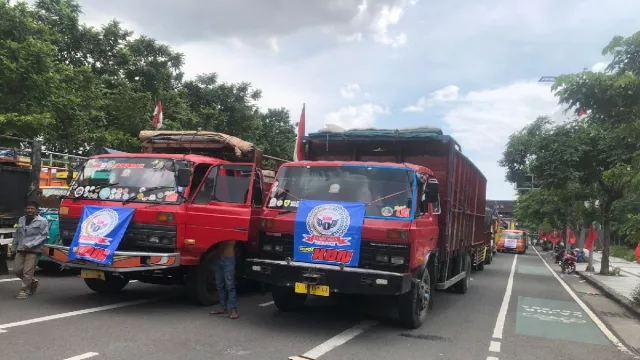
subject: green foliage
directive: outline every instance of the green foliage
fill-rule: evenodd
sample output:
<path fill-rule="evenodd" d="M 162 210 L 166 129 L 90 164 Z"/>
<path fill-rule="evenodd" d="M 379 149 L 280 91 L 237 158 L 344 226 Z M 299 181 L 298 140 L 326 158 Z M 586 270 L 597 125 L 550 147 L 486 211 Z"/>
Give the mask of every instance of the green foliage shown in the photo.
<path fill-rule="evenodd" d="M 525 175 L 533 175 L 539 189 L 519 196 L 517 211 L 520 220 L 539 227 L 543 225 L 556 226 L 574 225 L 585 221 L 600 220 L 604 227 L 602 272 L 609 268 L 608 255 L 611 231 L 615 228 L 627 236 L 640 236 L 640 220 L 637 215 L 640 191 L 640 104 L 637 100 L 640 96 L 640 32 L 627 38 L 615 37 L 602 53 L 613 56 L 613 60 L 605 73 L 584 72 L 559 76 L 553 88 L 561 104 L 577 114 L 581 109 L 588 111 L 588 116 L 554 126 L 548 119 L 540 118 L 511 137 L 500 164 L 507 169 L 507 180 L 512 182 Z M 601 205 L 596 211 L 585 209 L 582 202 L 599 199 Z M 536 209 L 546 203 L 545 209 Z M 552 202 L 559 202 L 556 207 Z"/>
<path fill-rule="evenodd" d="M 80 18 L 81 8 L 76 0 L 37 0 L 32 7 L 25 3 L 9 4 L 7 0 L 0 0 L 0 70 L 3 80 L 0 84 L 0 133 L 29 138 L 41 138 L 46 149 L 86 156 L 96 148 L 109 147 L 125 151 L 139 151 L 139 131 L 152 128 L 151 119 L 156 100 L 161 99 L 163 103 L 164 130 L 204 130 L 222 132 L 253 142 L 268 155 L 289 159 L 293 152 L 296 132 L 286 109 L 270 109 L 263 113 L 256 104 L 263 93 L 246 82 L 236 83 L 219 83 L 217 74 L 204 74 L 185 82 L 183 73 L 184 55 L 146 36 L 134 37 L 133 32 L 123 28 L 118 20 L 113 20 L 98 29 L 82 24 Z"/>

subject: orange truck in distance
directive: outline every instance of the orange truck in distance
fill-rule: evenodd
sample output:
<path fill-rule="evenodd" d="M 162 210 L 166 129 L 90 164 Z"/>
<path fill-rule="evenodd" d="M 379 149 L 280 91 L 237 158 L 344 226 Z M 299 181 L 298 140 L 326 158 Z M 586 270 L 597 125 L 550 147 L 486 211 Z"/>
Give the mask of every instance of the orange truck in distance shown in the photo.
<path fill-rule="evenodd" d="M 483 256 L 490 244 L 490 236 L 485 225 L 486 179 L 473 163 L 463 155 L 454 139 L 436 128 L 426 127 L 403 130 L 389 130 L 377 129 L 317 132 L 303 138 L 305 160 L 284 164 L 279 170 L 262 214 L 259 238 L 260 257 L 247 260 L 247 277 L 271 285 L 274 303 L 282 312 L 300 309 L 309 295 L 326 296 L 337 294 L 390 295 L 397 297 L 400 321 L 406 328 L 419 328 L 425 320 L 436 290 L 452 289 L 462 295 L 468 291 L 471 269 L 483 265 Z"/>

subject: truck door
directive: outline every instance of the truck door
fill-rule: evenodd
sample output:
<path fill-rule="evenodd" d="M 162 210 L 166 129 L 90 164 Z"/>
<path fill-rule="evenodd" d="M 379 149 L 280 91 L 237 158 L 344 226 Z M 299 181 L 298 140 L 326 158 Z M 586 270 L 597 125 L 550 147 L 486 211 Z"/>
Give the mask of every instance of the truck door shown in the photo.
<path fill-rule="evenodd" d="M 252 195 L 254 191 L 253 183 L 256 173 L 254 164 L 226 164 L 211 167 L 199 188 L 191 198 L 187 208 L 185 239 L 195 239 L 194 250 L 199 251 L 205 251 L 211 246 L 221 241 L 229 240 L 242 241 L 247 241 L 249 237 L 250 224 L 252 212 Z"/>

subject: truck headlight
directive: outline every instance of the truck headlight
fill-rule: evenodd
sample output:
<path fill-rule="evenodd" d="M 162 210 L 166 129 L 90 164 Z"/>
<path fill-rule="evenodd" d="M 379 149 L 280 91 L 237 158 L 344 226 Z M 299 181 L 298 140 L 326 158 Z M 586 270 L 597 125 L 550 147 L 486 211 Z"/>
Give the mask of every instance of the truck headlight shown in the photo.
<path fill-rule="evenodd" d="M 393 256 L 390 258 L 390 262 L 393 264 L 400 265 L 405 263 L 404 258 L 405 257 L 397 256 Z"/>
<path fill-rule="evenodd" d="M 389 256 L 387 255 L 378 254 L 377 256 L 376 254 L 376 260 L 377 262 L 381 262 L 388 263 L 389 261 Z"/>

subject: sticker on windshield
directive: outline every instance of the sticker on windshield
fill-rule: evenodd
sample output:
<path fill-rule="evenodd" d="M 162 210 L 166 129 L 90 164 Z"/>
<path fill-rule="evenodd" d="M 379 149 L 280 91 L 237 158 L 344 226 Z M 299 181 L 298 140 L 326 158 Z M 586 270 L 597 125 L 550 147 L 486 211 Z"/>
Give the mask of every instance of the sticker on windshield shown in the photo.
<path fill-rule="evenodd" d="M 298 207 L 300 203 L 300 201 L 292 201 L 291 203 L 291 207 Z"/>
<path fill-rule="evenodd" d="M 385 207 L 381 209 L 381 215 L 386 217 L 394 215 L 393 214 L 394 210 L 390 207 Z"/>
<path fill-rule="evenodd" d="M 165 200 L 168 201 L 176 201 L 178 198 L 178 194 L 175 192 L 166 192 L 165 195 Z"/>
<path fill-rule="evenodd" d="M 410 215 L 410 209 L 405 206 L 395 206 L 394 210 L 395 210 L 397 218 L 398 217 L 409 217 Z"/>
<path fill-rule="evenodd" d="M 340 185 L 338 184 L 332 184 L 329 189 L 329 193 L 339 193 L 340 187 Z"/>
<path fill-rule="evenodd" d="M 129 163 L 118 163 L 111 167 L 118 169 L 139 169 L 144 168 L 145 165 L 143 164 Z"/>
<path fill-rule="evenodd" d="M 164 162 L 160 160 L 154 160 L 152 164 L 153 169 L 159 169 L 163 168 L 164 164 Z"/>
<path fill-rule="evenodd" d="M 108 198 L 111 200 L 115 199 L 115 194 L 111 193 Z"/>
<path fill-rule="evenodd" d="M 164 197 L 164 193 L 162 192 L 158 192 L 156 195 L 157 198 L 159 199 L 163 199 Z"/>
<path fill-rule="evenodd" d="M 153 194 L 149 196 L 149 200 L 153 201 L 156 200 L 156 195 Z"/>
<path fill-rule="evenodd" d="M 285 207 L 289 207 L 291 203 L 291 201 L 287 199 L 288 200 L 284 200 L 284 203 L 283 203 Z"/>
<path fill-rule="evenodd" d="M 131 170 L 129 169 L 124 169 L 121 174 L 122 177 L 126 177 L 130 176 L 130 174 Z"/>
<path fill-rule="evenodd" d="M 142 193 L 138 193 L 136 197 L 138 198 L 136 199 L 143 200 L 144 196 Z"/>
<path fill-rule="evenodd" d="M 79 197 L 82 196 L 85 190 L 85 188 L 83 187 L 78 187 L 75 191 L 74 193 L 75 197 Z"/>
<path fill-rule="evenodd" d="M 130 195 L 129 197 L 129 194 L 125 193 L 122 195 L 122 199 L 125 200 L 129 199 Z"/>
<path fill-rule="evenodd" d="M 276 204 L 279 208 L 281 206 L 283 205 L 283 201 L 282 200 L 278 200 Z"/>
<path fill-rule="evenodd" d="M 110 161 L 106 164 L 106 167 L 109 169 L 113 168 L 116 164 L 117 163 L 113 160 L 112 160 Z"/>
<path fill-rule="evenodd" d="M 276 206 L 277 200 L 276 198 L 271 198 L 269 202 L 269 207 L 271 207 Z"/>
<path fill-rule="evenodd" d="M 275 181 L 271 188 L 271 191 L 270 192 L 273 197 L 276 194 L 278 186 L 278 181 Z"/>
<path fill-rule="evenodd" d="M 98 196 L 99 194 L 100 199 L 104 200 L 108 198 L 110 194 L 111 193 L 109 188 L 104 188 L 100 190 Z"/>

